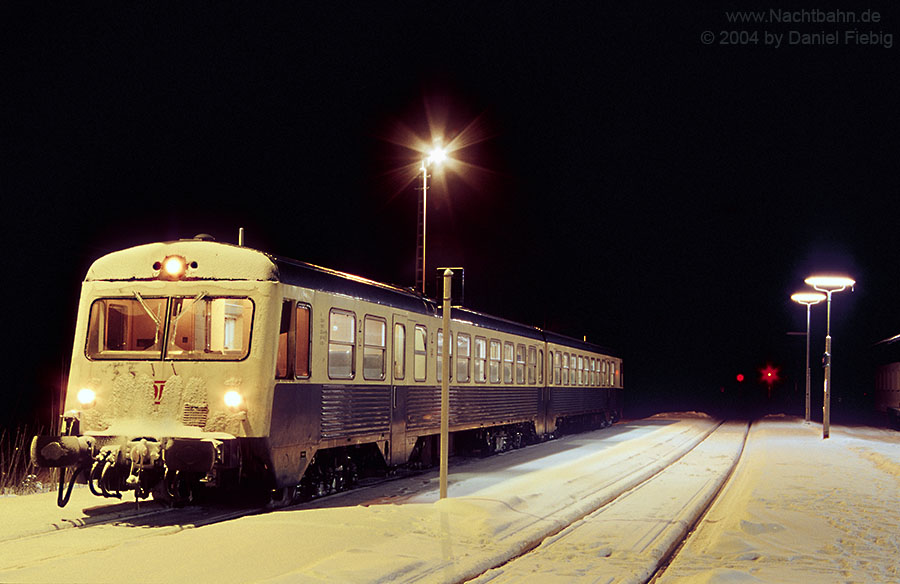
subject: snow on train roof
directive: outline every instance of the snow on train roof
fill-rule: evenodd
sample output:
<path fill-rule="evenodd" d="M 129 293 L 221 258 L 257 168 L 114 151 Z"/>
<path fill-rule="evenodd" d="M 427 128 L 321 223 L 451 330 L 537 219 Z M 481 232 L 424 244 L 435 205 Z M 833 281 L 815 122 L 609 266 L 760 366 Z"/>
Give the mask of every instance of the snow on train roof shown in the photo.
<path fill-rule="evenodd" d="M 150 243 L 110 253 L 96 260 L 89 269 L 85 279 L 89 281 L 98 280 L 120 281 L 158 279 L 160 272 L 160 265 L 168 256 L 182 256 L 188 265 L 185 279 L 218 280 L 278 280 L 277 269 L 272 259 L 265 253 L 249 248 L 229 244 L 193 239 L 167 242 Z"/>

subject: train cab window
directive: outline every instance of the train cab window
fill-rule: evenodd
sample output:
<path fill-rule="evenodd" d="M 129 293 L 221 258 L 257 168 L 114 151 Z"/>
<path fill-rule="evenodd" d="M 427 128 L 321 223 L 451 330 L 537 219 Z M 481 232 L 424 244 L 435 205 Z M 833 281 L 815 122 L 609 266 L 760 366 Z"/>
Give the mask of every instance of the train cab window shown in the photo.
<path fill-rule="evenodd" d="M 486 360 L 487 342 L 485 338 L 481 337 L 475 337 L 473 365 L 473 371 L 474 381 L 478 383 L 484 383 L 486 380 Z"/>
<path fill-rule="evenodd" d="M 401 380 L 405 378 L 406 355 L 406 330 L 404 325 L 400 323 L 394 323 L 393 350 L 393 375 L 395 380 Z"/>
<path fill-rule="evenodd" d="M 512 384 L 513 375 L 514 353 L 514 345 L 509 342 L 504 342 L 503 379 L 503 383 L 508 384 Z"/>
<path fill-rule="evenodd" d="M 414 377 L 415 381 L 426 381 L 427 363 L 427 330 L 425 326 L 421 325 L 415 325 L 414 350 Z"/>
<path fill-rule="evenodd" d="M 166 314 L 167 298 L 147 298 L 136 295 L 132 298 L 103 298 L 95 300 L 91 305 L 86 353 L 90 359 L 159 359 L 162 355 L 162 340 Z"/>
<path fill-rule="evenodd" d="M 283 379 L 289 377 L 289 339 L 291 320 L 291 306 L 292 302 L 289 300 L 284 300 L 282 306 L 276 364 L 276 378 Z"/>
<path fill-rule="evenodd" d="M 443 333 L 442 329 L 438 329 L 437 336 L 436 369 L 437 381 L 442 381 L 443 351 Z M 448 343 L 449 357 L 450 355 L 449 365 L 448 369 L 450 373 L 449 379 L 453 380 L 453 353 L 452 331 L 451 332 L 451 337 Z"/>
<path fill-rule="evenodd" d="M 527 376 L 527 382 L 532 385 L 536 383 L 537 352 L 536 346 L 529 346 L 528 349 Z"/>
<path fill-rule="evenodd" d="M 181 360 L 240 360 L 246 357 L 249 352 L 253 304 L 249 298 L 209 297 L 201 293 L 195 297 L 172 297 L 169 319 L 170 336 L 166 349 L 166 358 Z"/>
<path fill-rule="evenodd" d="M 516 383 L 520 385 L 525 383 L 526 350 L 525 346 L 519 343 L 516 347 L 516 363 L 515 367 L 516 377 Z"/>
<path fill-rule="evenodd" d="M 562 360 L 562 385 L 569 385 L 569 370 L 570 372 L 569 363 L 569 357 L 568 353 L 563 353 Z"/>
<path fill-rule="evenodd" d="M 328 367 L 328 376 L 333 379 L 352 379 L 355 374 L 356 324 L 356 316 L 353 312 L 337 309 L 331 309 L 329 316 Z"/>
<path fill-rule="evenodd" d="M 540 386 L 544 384 L 544 379 L 543 375 L 544 369 L 544 354 L 543 350 L 538 350 L 537 371 L 537 382 Z"/>
<path fill-rule="evenodd" d="M 364 319 L 363 368 L 363 378 L 369 380 L 385 380 L 386 344 L 386 321 L 382 318 L 366 315 Z"/>
<path fill-rule="evenodd" d="M 456 368 L 457 372 L 456 376 L 459 383 L 464 383 L 469 381 L 469 367 L 471 338 L 469 334 L 457 333 Z"/>
<path fill-rule="evenodd" d="M 501 342 L 496 339 L 491 339 L 490 342 L 489 379 L 491 383 L 499 383 L 500 379 L 501 347 Z"/>
<path fill-rule="evenodd" d="M 561 353 L 556 352 L 553 359 L 553 384 L 557 385 L 561 385 Z"/>
<path fill-rule="evenodd" d="M 297 303 L 295 313 L 295 343 L 294 376 L 300 378 L 308 378 L 310 374 L 310 308 L 308 305 Z"/>

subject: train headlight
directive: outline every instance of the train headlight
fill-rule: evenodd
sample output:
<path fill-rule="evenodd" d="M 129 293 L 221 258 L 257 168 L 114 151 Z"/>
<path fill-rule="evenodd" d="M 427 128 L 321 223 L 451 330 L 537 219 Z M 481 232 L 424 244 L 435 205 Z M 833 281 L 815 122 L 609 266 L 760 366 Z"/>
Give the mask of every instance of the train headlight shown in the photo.
<path fill-rule="evenodd" d="M 185 258 L 178 256 L 167 256 L 162 263 L 162 275 L 168 278 L 175 280 L 182 278 L 186 272 L 187 264 Z"/>
<path fill-rule="evenodd" d="M 94 390 L 87 388 L 83 388 L 78 391 L 76 398 L 78 402 L 85 408 L 89 408 L 93 406 L 95 402 L 96 398 L 96 394 Z"/>
<path fill-rule="evenodd" d="M 224 396 L 224 400 L 226 405 L 230 410 L 237 411 L 244 409 L 244 401 L 243 397 L 239 391 L 231 390 L 226 392 Z"/>

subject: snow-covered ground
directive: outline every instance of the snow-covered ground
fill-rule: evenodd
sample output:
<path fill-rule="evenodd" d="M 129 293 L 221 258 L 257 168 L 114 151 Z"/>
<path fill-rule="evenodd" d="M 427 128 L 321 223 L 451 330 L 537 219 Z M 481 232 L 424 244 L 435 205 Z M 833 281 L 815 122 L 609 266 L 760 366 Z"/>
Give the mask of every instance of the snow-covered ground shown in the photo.
<path fill-rule="evenodd" d="M 659 582 L 715 582 L 732 583 L 783 582 L 900 583 L 900 432 L 867 428 L 833 427 L 829 440 L 822 440 L 821 425 L 807 425 L 796 419 L 768 419 L 754 425 L 743 457 L 731 481 Z"/>
<path fill-rule="evenodd" d="M 194 528 L 189 525 L 145 521 L 63 530 L 48 535 L 15 536 L 84 521 L 96 512 L 82 489 L 63 512 L 48 495 L 0 499 L 0 582 L 350 582 L 456 582 L 480 576 L 481 581 L 587 582 L 642 581 L 717 489 L 717 480 L 739 454 L 743 429 L 699 415 L 672 415 L 618 424 L 606 430 L 573 436 L 502 455 L 451 467 L 449 498 L 438 502 L 436 475 L 421 475 L 280 511 Z M 830 440 L 822 440 L 820 426 L 782 417 L 753 425 L 739 465 L 714 505 L 660 582 L 898 582 L 898 535 L 900 531 L 900 432 L 833 426 Z"/>

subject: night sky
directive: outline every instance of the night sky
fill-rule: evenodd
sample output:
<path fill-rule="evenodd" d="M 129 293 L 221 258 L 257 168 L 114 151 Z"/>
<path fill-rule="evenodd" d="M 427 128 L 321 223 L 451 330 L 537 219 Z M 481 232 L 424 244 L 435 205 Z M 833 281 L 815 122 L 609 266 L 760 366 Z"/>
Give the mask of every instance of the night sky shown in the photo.
<path fill-rule="evenodd" d="M 468 144 L 454 154 L 468 170 L 431 181 L 428 220 L 429 286 L 436 266 L 465 266 L 467 306 L 612 347 L 625 357 L 626 414 L 640 415 L 666 409 L 709 408 L 738 391 L 759 406 L 759 369 L 769 363 L 780 368 L 781 381 L 762 407 L 802 414 L 804 338 L 787 334 L 805 329 L 805 308 L 788 300 L 813 271 L 840 271 L 857 279 L 856 290 L 835 295 L 832 320 L 835 395 L 834 420 L 864 399 L 872 384 L 871 343 L 900 332 L 899 48 L 853 44 L 844 38 L 850 29 L 900 35 L 900 12 L 892 2 L 833 8 L 879 11 L 881 22 L 730 24 L 721 3 L 692 7 L 600 3 L 419 1 L 210 4 L 111 3 L 3 8 L 2 154 L 4 305 L 10 313 L 2 424 L 49 423 L 49 405 L 68 368 L 79 284 L 93 259 L 122 247 L 207 233 L 233 243 L 241 226 L 251 247 L 388 282 L 414 284 L 418 153 L 401 145 L 406 134 L 429 139 L 429 124 Z M 813 395 L 820 396 L 825 309 L 813 311 Z M 839 42 L 828 45 L 788 45 L 790 33 L 837 31 Z M 771 5 L 728 3 L 727 10 L 769 10 Z M 782 46 L 766 45 L 767 32 L 785 35 Z M 745 45 L 722 45 L 731 36 Z"/>

